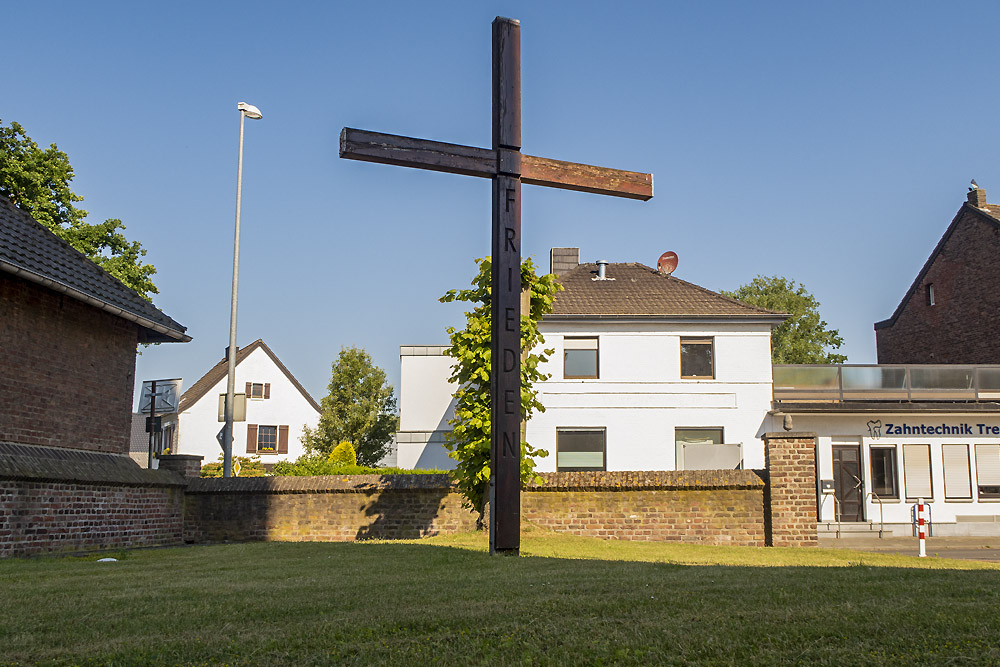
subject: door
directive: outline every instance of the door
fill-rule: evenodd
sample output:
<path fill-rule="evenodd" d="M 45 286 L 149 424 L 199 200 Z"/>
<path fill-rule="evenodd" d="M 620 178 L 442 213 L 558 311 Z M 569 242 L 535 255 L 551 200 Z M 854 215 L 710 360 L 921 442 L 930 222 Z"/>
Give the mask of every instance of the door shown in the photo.
<path fill-rule="evenodd" d="M 833 471 L 836 503 L 837 521 L 857 522 L 864 521 L 864 503 L 860 445 L 833 445 Z"/>

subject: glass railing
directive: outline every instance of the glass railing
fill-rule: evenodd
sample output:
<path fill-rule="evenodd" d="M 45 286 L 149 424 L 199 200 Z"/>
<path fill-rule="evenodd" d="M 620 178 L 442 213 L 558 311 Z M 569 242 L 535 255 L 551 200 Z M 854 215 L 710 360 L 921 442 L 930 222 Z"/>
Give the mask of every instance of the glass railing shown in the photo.
<path fill-rule="evenodd" d="M 1000 398 L 1000 365 L 978 366 L 954 365 L 773 365 L 773 388 L 775 401 L 825 400 L 830 401 L 859 400 L 976 400 Z"/>

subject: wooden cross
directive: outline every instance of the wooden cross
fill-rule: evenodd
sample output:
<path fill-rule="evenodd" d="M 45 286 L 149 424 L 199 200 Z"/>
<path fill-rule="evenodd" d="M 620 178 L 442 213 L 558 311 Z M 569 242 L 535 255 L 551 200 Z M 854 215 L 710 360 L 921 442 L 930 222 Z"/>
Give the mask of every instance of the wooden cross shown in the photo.
<path fill-rule="evenodd" d="M 492 179 L 491 368 L 491 466 L 490 553 L 518 553 L 520 521 L 520 351 L 521 183 L 645 200 L 653 196 L 652 175 L 523 155 L 521 149 L 520 86 L 520 22 L 498 16 L 492 23 L 493 97 L 493 149 L 479 148 L 346 128 L 341 132 L 340 157 Z"/>

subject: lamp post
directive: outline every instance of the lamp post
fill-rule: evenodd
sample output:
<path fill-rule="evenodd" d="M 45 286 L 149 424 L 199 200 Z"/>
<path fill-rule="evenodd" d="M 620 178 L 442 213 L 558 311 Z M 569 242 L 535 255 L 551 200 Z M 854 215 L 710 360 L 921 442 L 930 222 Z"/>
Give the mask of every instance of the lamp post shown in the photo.
<path fill-rule="evenodd" d="M 240 113 L 240 125 L 238 161 L 233 270 L 229 345 L 227 349 L 228 373 L 225 407 L 225 432 L 223 448 L 223 477 L 231 477 L 232 471 L 233 418 L 234 414 L 236 354 L 238 287 L 239 265 L 240 231 L 244 122 L 246 118 L 259 119 L 263 117 L 258 108 L 244 102 L 239 102 L 237 106 Z"/>

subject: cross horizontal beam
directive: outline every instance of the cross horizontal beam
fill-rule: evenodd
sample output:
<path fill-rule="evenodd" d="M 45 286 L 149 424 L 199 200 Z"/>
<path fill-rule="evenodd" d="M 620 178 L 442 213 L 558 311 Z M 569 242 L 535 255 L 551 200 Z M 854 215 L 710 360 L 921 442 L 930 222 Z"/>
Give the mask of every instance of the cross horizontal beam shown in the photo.
<path fill-rule="evenodd" d="M 357 160 L 488 178 L 497 175 L 497 153 L 493 150 L 349 128 L 343 128 L 340 139 L 340 157 Z M 523 183 L 648 201 L 653 195 L 652 174 L 614 169 L 526 155 L 521 155 L 521 179 Z"/>

